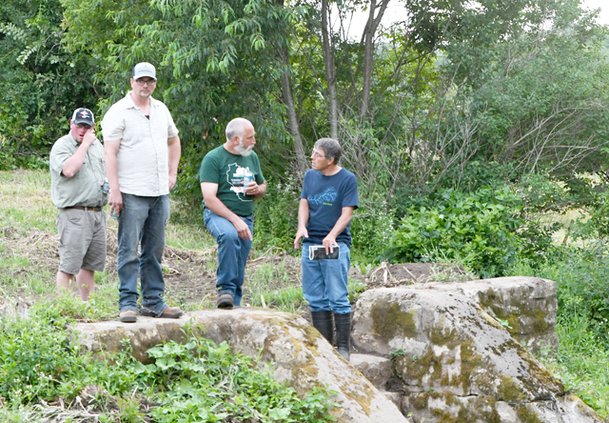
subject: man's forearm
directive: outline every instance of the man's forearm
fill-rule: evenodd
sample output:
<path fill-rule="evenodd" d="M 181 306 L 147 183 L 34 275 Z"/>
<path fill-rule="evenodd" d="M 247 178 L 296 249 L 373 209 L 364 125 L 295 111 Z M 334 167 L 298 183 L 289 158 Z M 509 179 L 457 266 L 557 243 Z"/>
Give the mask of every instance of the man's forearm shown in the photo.
<path fill-rule="evenodd" d="M 238 215 L 233 212 L 220 200 L 216 196 L 210 197 L 204 199 L 205 203 L 205 207 L 209 209 L 212 212 L 217 215 L 225 218 L 231 222 L 235 222 L 235 219 L 240 219 Z"/>
<path fill-rule="evenodd" d="M 168 142 L 168 158 L 169 176 L 177 176 L 177 173 L 181 156 L 181 145 L 179 137 L 175 136 L 177 137 L 171 138 Z"/>

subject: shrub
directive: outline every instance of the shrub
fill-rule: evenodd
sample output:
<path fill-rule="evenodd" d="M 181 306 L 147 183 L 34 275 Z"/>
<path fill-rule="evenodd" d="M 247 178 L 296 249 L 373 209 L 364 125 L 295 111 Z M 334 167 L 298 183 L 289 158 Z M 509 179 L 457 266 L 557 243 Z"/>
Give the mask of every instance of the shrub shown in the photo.
<path fill-rule="evenodd" d="M 300 187 L 297 187 L 295 180 L 291 177 L 286 177 L 283 181 L 269 180 L 267 187 L 267 192 L 264 198 L 256 202 L 255 209 L 255 241 L 256 249 L 260 250 L 275 247 L 285 251 L 293 251 L 293 242 L 297 226 L 297 214 L 300 192 Z"/>
<path fill-rule="evenodd" d="M 393 236 L 388 254 L 390 258 L 405 261 L 417 261 L 432 260 L 439 257 L 460 261 L 471 270 L 484 277 L 502 275 L 512 266 L 524 243 L 518 236 L 517 231 L 524 223 L 522 212 L 522 201 L 509 186 L 497 189 L 484 188 L 470 194 L 449 189 L 441 191 L 435 198 L 430 198 L 428 205 L 410 207 L 400 222 Z"/>
<path fill-rule="evenodd" d="M 600 190 L 593 195 L 592 205 L 589 209 L 590 213 L 590 217 L 589 221 L 582 225 L 582 230 L 585 235 L 592 236 L 598 236 L 602 238 L 607 238 L 609 235 L 609 190 L 605 189 Z"/>
<path fill-rule="evenodd" d="M 364 195 L 360 195 L 360 206 L 354 213 L 351 225 L 351 230 L 353 245 L 351 252 L 353 260 L 363 264 L 371 262 L 378 262 L 381 260 L 394 231 L 394 216 L 389 208 L 387 200 L 373 194 L 369 197 L 364 197 Z"/>

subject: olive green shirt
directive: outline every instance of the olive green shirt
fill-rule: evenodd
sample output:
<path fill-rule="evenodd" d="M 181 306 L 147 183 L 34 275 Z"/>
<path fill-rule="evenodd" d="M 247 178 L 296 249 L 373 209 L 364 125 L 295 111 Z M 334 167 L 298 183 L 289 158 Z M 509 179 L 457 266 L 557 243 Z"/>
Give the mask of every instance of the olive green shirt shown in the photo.
<path fill-rule="evenodd" d="M 102 192 L 102 186 L 105 177 L 104 168 L 104 151 L 101 142 L 96 139 L 87 151 L 83 165 L 75 176 L 71 178 L 65 177 L 62 173 L 63 163 L 74 154 L 80 145 L 71 135 L 67 134 L 56 141 L 52 148 L 50 156 L 51 190 L 52 200 L 56 207 L 63 208 L 75 206 L 102 207 L 107 201 L 107 195 Z"/>

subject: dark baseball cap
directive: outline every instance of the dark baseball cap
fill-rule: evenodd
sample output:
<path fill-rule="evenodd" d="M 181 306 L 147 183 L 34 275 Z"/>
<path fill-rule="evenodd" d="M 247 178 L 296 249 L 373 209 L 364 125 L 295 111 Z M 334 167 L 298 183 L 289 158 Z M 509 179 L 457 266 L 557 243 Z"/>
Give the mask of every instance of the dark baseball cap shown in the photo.
<path fill-rule="evenodd" d="M 85 108 L 79 108 L 74 111 L 71 121 L 75 124 L 85 124 L 89 126 L 93 126 L 94 122 L 95 122 L 93 113 L 89 109 Z"/>

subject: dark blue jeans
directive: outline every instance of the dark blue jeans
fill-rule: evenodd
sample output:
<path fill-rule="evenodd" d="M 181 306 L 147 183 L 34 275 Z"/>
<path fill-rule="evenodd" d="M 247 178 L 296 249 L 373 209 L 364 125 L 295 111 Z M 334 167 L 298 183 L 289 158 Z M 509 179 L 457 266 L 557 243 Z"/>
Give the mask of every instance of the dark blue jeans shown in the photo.
<path fill-rule="evenodd" d="M 252 244 L 252 240 L 244 240 L 240 238 L 231 222 L 224 218 L 215 214 L 208 209 L 204 209 L 204 222 L 209 231 L 215 237 L 218 244 L 218 253 L 217 288 L 219 293 L 230 293 L 233 297 L 233 301 L 235 305 L 239 306 L 242 296 L 242 287 L 244 280 L 245 268 L 247 260 Z M 252 234 L 254 233 L 253 219 L 249 216 L 240 218 L 247 224 Z"/>
<path fill-rule="evenodd" d="M 118 240 L 118 262 L 117 267 L 119 279 L 119 310 L 137 310 L 138 291 L 137 287 L 138 271 L 141 281 L 142 307 L 150 310 L 159 315 L 167 307 L 163 299 L 164 289 L 164 282 L 161 263 L 165 242 L 165 228 L 169 218 L 170 209 L 168 196 L 146 197 L 127 194 L 123 194 L 123 207 L 119 217 Z M 141 243 L 141 251 L 138 256 L 138 247 Z"/>

